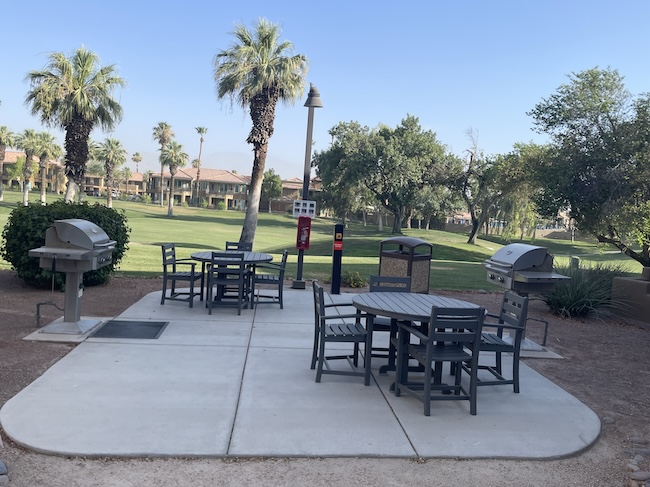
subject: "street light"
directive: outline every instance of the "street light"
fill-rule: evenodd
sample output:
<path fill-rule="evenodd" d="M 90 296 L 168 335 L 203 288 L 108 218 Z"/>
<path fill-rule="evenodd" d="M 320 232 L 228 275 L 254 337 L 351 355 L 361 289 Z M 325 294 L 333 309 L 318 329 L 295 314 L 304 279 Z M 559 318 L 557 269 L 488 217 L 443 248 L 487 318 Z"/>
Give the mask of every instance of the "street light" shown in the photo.
<path fill-rule="evenodd" d="M 310 82 L 310 90 L 304 106 L 308 108 L 308 117 L 305 154 L 304 169 L 303 188 L 302 197 L 303 201 L 308 200 L 309 196 L 309 189 L 311 169 L 311 156 L 312 142 L 313 126 L 314 108 L 322 108 L 323 106 L 318 90 Z M 305 282 L 302 278 L 304 254 L 304 249 L 298 249 L 297 277 L 293 282 L 292 288 L 297 289 L 305 289 Z"/>

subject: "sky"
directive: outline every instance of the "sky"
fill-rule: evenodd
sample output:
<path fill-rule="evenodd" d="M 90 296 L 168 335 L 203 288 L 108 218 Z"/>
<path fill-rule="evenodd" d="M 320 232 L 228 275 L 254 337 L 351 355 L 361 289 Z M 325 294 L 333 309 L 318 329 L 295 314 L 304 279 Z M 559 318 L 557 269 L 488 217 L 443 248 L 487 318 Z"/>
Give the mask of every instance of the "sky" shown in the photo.
<path fill-rule="evenodd" d="M 28 128 L 52 133 L 63 146 L 63 131 L 43 126 L 24 103 L 29 86 L 25 79 L 28 72 L 45 68 L 50 52 L 72 53 L 82 45 L 99 55 L 102 65 L 113 64 L 128 86 L 115 94 L 123 109 L 123 119 L 111 134 L 97 129 L 90 136 L 99 142 L 110 136 L 120 140 L 128 153 L 127 165 L 135 172 L 132 154 L 138 151 L 143 157 L 138 170 L 159 170 L 158 145 L 152 138 L 152 128 L 162 121 L 169 123 L 191 161 L 199 156 L 198 126 L 207 127 L 202 158 L 203 167 L 232 170 L 250 175 L 253 157 L 246 140 L 252 124 L 248 112 L 226 100 L 218 100 L 213 75 L 215 54 L 232 46 L 235 24 L 252 27 L 261 17 L 281 26 L 281 40 L 293 42 L 295 54 L 303 54 L 310 60 L 304 96 L 293 105 L 278 105 L 266 166 L 284 178 L 302 178 L 305 159 L 308 109 L 303 106 L 311 83 L 319 90 L 324 107 L 314 110 L 313 151 L 325 151 L 332 141 L 328 131 L 340 122 L 357 122 L 372 129 L 382 124 L 395 127 L 409 114 L 418 118 L 423 129 L 432 131 L 453 154 L 463 157 L 472 145 L 467 131 L 478 134 L 478 147 L 487 154 L 507 153 L 518 142 L 547 142 L 546 135 L 534 133 L 532 119 L 526 113 L 569 81 L 570 74 L 597 67 L 619 70 L 629 91 L 636 95 L 650 91 L 650 76 L 648 23 L 650 3 L 645 0 L 461 0 L 381 1 L 351 0 L 305 1 L 133 0 L 29 0 L 3 0 L 1 28 L 3 43 L 0 77 L 0 122 L 16 134 Z"/>

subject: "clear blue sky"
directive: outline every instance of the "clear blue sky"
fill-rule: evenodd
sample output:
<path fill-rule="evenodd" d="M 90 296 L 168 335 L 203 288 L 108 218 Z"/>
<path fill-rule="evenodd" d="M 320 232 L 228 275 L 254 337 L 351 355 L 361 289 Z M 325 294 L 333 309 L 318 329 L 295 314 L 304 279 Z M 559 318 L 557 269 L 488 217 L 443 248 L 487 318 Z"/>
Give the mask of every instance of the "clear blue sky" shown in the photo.
<path fill-rule="evenodd" d="M 252 159 L 251 148 L 245 141 L 251 126 L 248 113 L 217 100 L 212 74 L 214 54 L 231 46 L 233 25 L 239 22 L 251 27 L 260 16 L 282 26 L 282 39 L 292 41 L 296 52 L 307 56 L 311 65 L 306 79 L 318 88 L 325 107 L 314 112 L 314 150 L 325 150 L 330 142 L 328 130 L 339 122 L 355 121 L 373 128 L 382 123 L 395 127 L 408 113 L 417 117 L 424 128 L 435 132 L 439 140 L 460 157 L 471 144 L 466 134 L 470 128 L 478 132 L 479 147 L 489 154 L 508 152 L 516 142 L 544 142 L 546 138 L 534 133 L 526 112 L 568 80 L 567 75 L 594 67 L 618 69 L 632 94 L 650 91 L 648 18 L 650 3 L 644 0 L 547 0 L 365 1 L 357 0 L 299 1 L 160 1 L 33 0 L 4 2 L 2 9 L 3 68 L 0 72 L 0 123 L 16 133 L 28 128 L 47 130 L 23 105 L 28 86 L 24 80 L 28 71 L 44 68 L 49 52 L 62 51 L 69 54 L 82 45 L 99 54 L 103 64 L 114 64 L 129 85 L 118 94 L 125 116 L 112 135 L 95 130 L 91 137 L 100 141 L 109 136 L 120 139 L 130 155 L 137 151 L 145 157 L 140 170 L 157 169 L 157 145 L 152 139 L 152 128 L 162 120 L 170 124 L 192 160 L 198 156 L 199 140 L 194 127 L 207 126 L 203 156 L 204 166 L 250 174 Z M 278 106 L 266 167 L 275 169 L 283 178 L 302 177 L 305 153 L 307 109 L 303 107 L 305 97 L 293 106 Z M 50 132 L 63 142 L 63 132 L 50 128 Z"/>

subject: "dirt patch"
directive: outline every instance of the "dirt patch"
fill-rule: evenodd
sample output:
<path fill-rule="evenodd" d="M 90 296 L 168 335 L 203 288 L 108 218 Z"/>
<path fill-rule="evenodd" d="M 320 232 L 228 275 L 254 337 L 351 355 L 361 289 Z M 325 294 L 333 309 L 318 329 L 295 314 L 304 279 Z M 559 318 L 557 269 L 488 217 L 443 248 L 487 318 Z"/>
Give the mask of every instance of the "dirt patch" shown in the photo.
<path fill-rule="evenodd" d="M 550 461 L 450 460 L 358 459 L 267 459 L 263 460 L 175 459 L 90 459 L 51 457 L 29 452 L 13 444 L 0 432 L 0 457 L 10 470 L 10 487 L 104 486 L 269 485 L 402 485 L 407 482 L 425 485 L 550 486 L 584 485 L 609 487 L 626 485 L 636 448 L 643 454 L 635 460 L 639 469 L 649 469 L 646 440 L 650 440 L 650 372 L 647 365 L 650 330 L 616 318 L 577 320 L 563 319 L 550 314 L 542 301 L 532 301 L 529 316 L 548 320 L 548 347 L 564 359 L 525 359 L 526 363 L 588 405 L 603 421 L 603 433 L 592 449 L 572 458 Z M 0 271 L 0 406 L 42 374 L 45 370 L 71 350 L 73 345 L 25 341 L 21 339 L 36 329 L 36 303 L 51 301 L 63 308 L 64 294 L 29 288 L 10 271 Z M 114 317 L 148 293 L 161 290 L 161 279 L 114 278 L 109 284 L 85 289 L 82 301 L 82 315 Z M 480 304 L 495 312 L 500 303 L 500 293 L 441 292 Z M 51 306 L 42 306 L 42 324 L 60 317 L 63 313 Z M 541 342 L 543 328 L 533 325 L 526 334 L 537 343 Z"/>

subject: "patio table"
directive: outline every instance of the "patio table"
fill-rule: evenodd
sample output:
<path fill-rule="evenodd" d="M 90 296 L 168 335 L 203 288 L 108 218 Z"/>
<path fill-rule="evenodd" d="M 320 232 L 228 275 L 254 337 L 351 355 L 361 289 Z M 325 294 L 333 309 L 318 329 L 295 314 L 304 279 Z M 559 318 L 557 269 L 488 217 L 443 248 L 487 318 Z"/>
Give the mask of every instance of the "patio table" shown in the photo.
<path fill-rule="evenodd" d="M 429 323 L 432 307 L 445 308 L 456 308 L 477 309 L 480 305 L 458 299 L 431 294 L 395 292 L 368 292 L 354 295 L 352 302 L 355 307 L 368 314 L 367 331 L 369 337 L 366 353 L 369 357 L 372 344 L 373 323 L 376 316 L 383 316 L 391 318 L 391 335 L 396 335 L 398 340 L 409 340 L 410 336 L 398 335 L 397 321 Z M 380 367 L 380 373 L 396 369 L 396 344 L 391 340 L 389 346 L 389 357 L 387 365 Z M 404 375 L 401 379 L 406 380 L 405 375 L 408 371 L 408 367 L 401 367 Z"/>
<path fill-rule="evenodd" d="M 254 271 L 255 264 L 268 263 L 274 259 L 271 254 L 251 251 L 232 251 L 216 250 L 215 248 L 214 252 L 226 253 L 230 252 L 238 254 L 243 254 L 243 262 Z M 202 275 L 205 276 L 205 268 L 212 258 L 212 250 L 210 251 L 204 251 L 192 253 L 191 258 L 202 263 Z M 205 284 L 203 276 L 200 284 L 203 290 Z M 221 299 L 219 295 L 214 299 Z"/>

